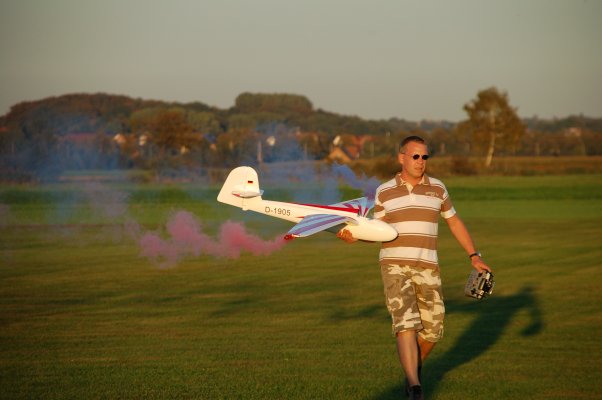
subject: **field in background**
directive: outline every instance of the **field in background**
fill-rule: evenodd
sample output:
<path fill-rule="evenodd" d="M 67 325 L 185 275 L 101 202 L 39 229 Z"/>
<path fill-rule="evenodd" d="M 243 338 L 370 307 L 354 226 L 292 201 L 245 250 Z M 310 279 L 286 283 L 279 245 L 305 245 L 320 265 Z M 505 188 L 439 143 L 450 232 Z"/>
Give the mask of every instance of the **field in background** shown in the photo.
<path fill-rule="evenodd" d="M 86 189 L 79 183 L 0 189 L 0 398 L 60 398 L 345 399 L 400 399 L 402 374 L 397 361 L 377 265 L 378 244 L 346 244 L 327 233 L 293 241 L 268 256 L 243 255 L 237 259 L 216 258 L 205 255 L 185 258 L 170 268 L 161 268 L 142 256 L 131 227 L 133 221 L 142 229 L 161 232 L 170 215 L 178 209 L 196 214 L 204 231 L 213 236 L 226 219 L 245 221 L 246 228 L 268 240 L 285 232 L 290 224 L 219 205 L 214 201 L 218 188 L 195 185 L 136 185 L 119 182 Z M 466 258 L 444 225 L 439 246 L 447 308 L 445 338 L 435 349 L 424 370 L 427 399 L 489 398 L 558 399 L 572 397 L 597 400 L 602 390 L 602 363 L 598 335 L 602 328 L 602 261 L 602 175 L 527 177 L 466 177 L 445 179 L 455 204 L 488 261 L 496 271 L 495 295 L 481 302 L 463 297 L 463 286 L 470 269 Z M 289 188 L 267 188 L 270 198 L 294 197 Z"/>
<path fill-rule="evenodd" d="M 602 174 L 602 156 L 543 156 L 533 157 L 521 156 L 495 157 L 490 168 L 483 167 L 483 157 L 443 156 L 435 154 L 428 162 L 428 171 L 432 176 L 445 178 L 459 176 L 533 176 Z M 231 168 L 211 168 L 190 171 L 180 170 L 164 171 L 160 174 L 154 171 L 146 170 L 88 170 L 84 173 L 80 171 L 65 171 L 59 180 L 64 183 L 77 183 L 93 181 L 106 182 L 133 182 L 142 183 L 161 182 L 165 183 L 186 182 L 221 184 L 225 179 Z M 266 173 L 293 179 L 298 178 L 300 170 L 304 172 L 313 171 L 312 175 L 330 174 L 333 165 L 337 165 L 337 162 L 307 160 L 272 163 L 265 163 L 255 167 L 263 177 Z M 359 159 L 348 164 L 357 174 L 384 180 L 399 171 L 400 167 L 396 157 L 387 156 L 367 159 Z"/>

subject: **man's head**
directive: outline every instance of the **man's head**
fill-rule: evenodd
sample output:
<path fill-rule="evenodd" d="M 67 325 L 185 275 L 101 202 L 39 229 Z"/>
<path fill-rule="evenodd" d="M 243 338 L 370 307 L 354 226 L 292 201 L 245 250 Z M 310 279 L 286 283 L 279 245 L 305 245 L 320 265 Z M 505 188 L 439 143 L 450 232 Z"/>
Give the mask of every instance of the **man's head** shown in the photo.
<path fill-rule="evenodd" d="M 400 144 L 400 148 L 399 152 L 402 153 L 404 152 L 407 145 L 409 143 L 413 142 L 422 144 L 426 145 L 426 141 L 423 138 L 418 136 L 412 135 L 413 136 L 408 136 L 403 139 Z"/>
<path fill-rule="evenodd" d="M 402 167 L 402 176 L 404 180 L 406 180 L 415 185 L 422 179 L 426 169 L 426 162 L 429 157 L 429 152 L 425 140 L 417 136 L 409 136 L 402 140 L 400 147 L 400 151 L 398 155 L 398 160 Z"/>

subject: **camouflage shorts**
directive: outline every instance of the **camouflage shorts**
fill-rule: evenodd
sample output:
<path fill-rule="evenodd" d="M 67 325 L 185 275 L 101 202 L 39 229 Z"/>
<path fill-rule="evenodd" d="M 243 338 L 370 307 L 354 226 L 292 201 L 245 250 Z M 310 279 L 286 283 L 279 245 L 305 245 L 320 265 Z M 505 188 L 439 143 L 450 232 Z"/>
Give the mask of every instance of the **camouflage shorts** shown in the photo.
<path fill-rule="evenodd" d="M 394 335 L 401 331 L 412 330 L 417 330 L 419 335 L 427 341 L 435 342 L 442 338 L 443 332 L 443 322 L 445 311 L 443 300 L 439 270 L 397 265 L 382 265 L 381 270 L 387 307 L 392 317 L 392 330 Z"/>

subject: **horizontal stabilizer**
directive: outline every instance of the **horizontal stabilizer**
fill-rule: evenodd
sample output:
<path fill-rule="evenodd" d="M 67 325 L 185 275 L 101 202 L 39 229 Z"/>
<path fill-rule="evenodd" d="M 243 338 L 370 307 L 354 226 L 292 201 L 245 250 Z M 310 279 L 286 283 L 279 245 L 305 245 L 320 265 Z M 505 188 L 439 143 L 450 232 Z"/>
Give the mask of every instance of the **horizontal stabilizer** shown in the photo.
<path fill-rule="evenodd" d="M 264 191 L 262 190 L 257 191 L 253 190 L 245 190 L 238 187 L 235 187 L 232 193 L 235 196 L 243 198 L 251 198 L 255 197 L 260 196 L 262 195 Z"/>
<path fill-rule="evenodd" d="M 328 214 L 314 214 L 306 217 L 288 231 L 286 236 L 291 237 L 306 237 L 318 232 L 326 230 L 337 225 L 357 222 L 353 218 L 348 217 Z"/>

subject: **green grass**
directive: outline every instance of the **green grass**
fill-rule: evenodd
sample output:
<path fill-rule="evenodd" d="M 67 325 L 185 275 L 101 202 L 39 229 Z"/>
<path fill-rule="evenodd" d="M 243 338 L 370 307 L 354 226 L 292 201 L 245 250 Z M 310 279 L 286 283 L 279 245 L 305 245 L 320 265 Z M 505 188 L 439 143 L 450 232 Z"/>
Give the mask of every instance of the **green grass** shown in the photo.
<path fill-rule="evenodd" d="M 89 207 L 79 185 L 0 188 L 0 398 L 13 399 L 139 398 L 150 399 L 400 399 L 402 377 L 384 304 L 375 243 L 347 245 L 326 233 L 293 241 L 271 256 L 256 257 L 246 254 L 235 260 L 201 257 L 185 259 L 173 268 L 161 269 L 139 256 L 139 248 L 124 229 L 124 222 L 131 217 L 148 229 L 159 229 L 175 209 L 192 210 L 211 233 L 227 218 L 246 221 L 248 228 L 268 239 L 287 230 L 288 223 L 252 215 L 214 203 L 217 187 L 116 185 L 111 188 L 128 196 L 127 214 L 108 217 L 97 207 Z M 599 398 L 602 391 L 602 357 L 598 336 L 602 329 L 602 295 L 598 287 L 602 281 L 602 175 L 587 176 L 455 178 L 445 179 L 456 206 L 496 275 L 495 294 L 482 302 L 463 297 L 463 286 L 470 270 L 466 257 L 443 224 L 439 249 L 447 308 L 445 336 L 423 368 L 427 399 Z"/>

